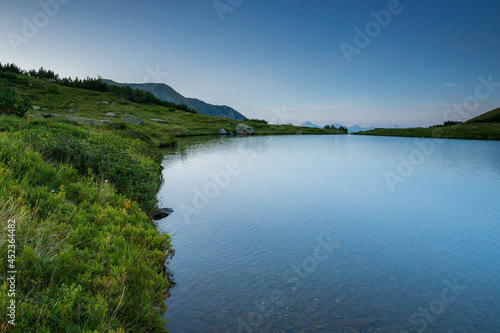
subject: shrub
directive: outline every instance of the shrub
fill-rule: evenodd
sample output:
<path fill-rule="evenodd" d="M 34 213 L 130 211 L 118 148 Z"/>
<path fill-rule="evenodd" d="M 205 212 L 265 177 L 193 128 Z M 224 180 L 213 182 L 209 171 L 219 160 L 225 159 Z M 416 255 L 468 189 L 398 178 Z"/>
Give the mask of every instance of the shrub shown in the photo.
<path fill-rule="evenodd" d="M 15 91 L 11 88 L 10 88 L 7 80 L 3 79 L 0 83 L 0 114 L 13 115 L 20 117 L 24 117 L 26 113 L 31 107 L 31 100 L 27 94 L 21 101 L 18 101 Z"/>
<path fill-rule="evenodd" d="M 8 80 L 12 80 L 16 79 L 16 75 L 14 73 L 8 72 L 0 71 L 0 78 L 3 78 Z"/>
<path fill-rule="evenodd" d="M 35 329 L 40 332 L 163 332 L 165 323 L 161 316 L 170 283 L 164 269 L 165 260 L 173 255 L 169 235 L 157 231 L 141 207 L 149 207 L 140 194 L 132 201 L 129 193 L 142 192 L 146 201 L 156 199 L 145 192 L 138 180 L 152 184 L 150 191 L 159 185 L 159 164 L 148 156 L 147 145 L 137 140 L 124 139 L 110 134 L 95 134 L 82 127 L 40 119 L 29 121 L 3 116 L 0 120 L 0 124 L 8 123 L 8 133 L 0 131 L 0 241 L 0 258 L 2 273 L 0 277 L 0 317 L 6 318 L 9 301 L 5 258 L 7 258 L 7 221 L 16 219 L 16 268 L 19 272 L 16 283 L 16 331 L 25 332 Z M 130 182 L 122 182 L 119 176 L 115 183 L 102 181 L 108 175 L 106 169 L 113 169 Z"/>
<path fill-rule="evenodd" d="M 268 122 L 266 120 L 262 119 L 245 119 L 250 122 L 259 123 L 268 124 Z"/>

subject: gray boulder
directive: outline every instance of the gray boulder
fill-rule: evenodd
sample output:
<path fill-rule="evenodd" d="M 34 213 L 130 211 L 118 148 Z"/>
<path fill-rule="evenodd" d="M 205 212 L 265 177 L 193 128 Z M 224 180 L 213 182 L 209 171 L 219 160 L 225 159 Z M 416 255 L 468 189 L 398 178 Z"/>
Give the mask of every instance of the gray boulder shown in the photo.
<path fill-rule="evenodd" d="M 241 123 L 236 126 L 235 131 L 237 135 L 253 135 L 255 131 L 254 130 L 253 128 L 246 124 L 242 123 Z"/>
<path fill-rule="evenodd" d="M 112 121 L 108 120 L 97 120 L 83 117 L 71 116 L 67 115 L 69 116 L 65 116 L 66 119 L 72 120 L 82 124 L 103 125 L 101 124 L 109 123 L 113 123 Z"/>
<path fill-rule="evenodd" d="M 61 117 L 61 115 L 59 115 L 51 113 L 43 113 L 40 115 L 44 118 L 52 118 Z"/>
<path fill-rule="evenodd" d="M 148 120 L 161 123 L 168 123 L 168 121 L 157 118 L 151 118 Z"/>
<path fill-rule="evenodd" d="M 75 121 L 79 123 L 86 124 L 93 124 L 98 125 L 102 124 L 102 122 L 92 119 L 83 117 L 69 116 L 65 116 L 65 118 L 71 120 Z"/>
<path fill-rule="evenodd" d="M 229 133 L 223 128 L 222 127 L 219 131 L 219 134 L 222 135 L 226 135 Z"/>
<path fill-rule="evenodd" d="M 134 117 L 131 117 L 124 119 L 124 121 L 135 125 L 143 125 L 144 123 L 141 119 Z"/>
<path fill-rule="evenodd" d="M 117 118 L 118 117 L 115 113 L 109 112 L 104 115 L 108 117 L 113 117 Z"/>
<path fill-rule="evenodd" d="M 69 113 L 75 113 L 76 111 L 77 110 L 71 109 L 69 109 Z"/>

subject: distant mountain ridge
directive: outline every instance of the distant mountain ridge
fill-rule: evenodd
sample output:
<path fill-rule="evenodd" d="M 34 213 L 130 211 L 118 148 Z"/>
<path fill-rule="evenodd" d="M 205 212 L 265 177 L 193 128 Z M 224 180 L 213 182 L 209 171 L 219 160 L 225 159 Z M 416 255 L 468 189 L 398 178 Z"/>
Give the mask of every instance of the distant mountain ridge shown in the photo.
<path fill-rule="evenodd" d="M 366 131 L 375 129 L 375 127 L 363 127 L 356 125 L 352 125 L 354 126 L 347 127 L 349 135 L 351 133 L 355 133 L 363 131 Z M 309 121 L 305 121 L 301 126 L 303 127 L 318 128 L 324 128 Z M 403 128 L 403 127 L 396 125 L 392 125 L 394 126 L 384 127 L 387 128 Z M 338 123 L 333 123 L 334 126 L 338 128 L 345 125 L 342 125 Z"/>
<path fill-rule="evenodd" d="M 148 91 L 158 98 L 162 100 L 178 104 L 184 104 L 193 109 L 200 114 L 201 114 L 238 120 L 244 121 L 246 117 L 231 107 L 224 105 L 213 105 L 195 98 L 189 98 L 185 97 L 166 84 L 162 83 L 143 83 L 139 84 L 135 83 L 119 83 L 111 80 L 103 79 L 104 82 L 110 85 L 128 86 L 134 89 L 136 88 Z"/>
<path fill-rule="evenodd" d="M 353 126 L 348 127 L 348 133 L 355 133 L 363 131 L 366 131 L 371 130 L 376 128 L 374 127 L 362 127 L 357 125 L 353 125 Z"/>
<path fill-rule="evenodd" d="M 318 128 L 322 128 L 324 127 L 315 124 L 309 121 L 307 121 L 300 125 L 301 127 Z"/>

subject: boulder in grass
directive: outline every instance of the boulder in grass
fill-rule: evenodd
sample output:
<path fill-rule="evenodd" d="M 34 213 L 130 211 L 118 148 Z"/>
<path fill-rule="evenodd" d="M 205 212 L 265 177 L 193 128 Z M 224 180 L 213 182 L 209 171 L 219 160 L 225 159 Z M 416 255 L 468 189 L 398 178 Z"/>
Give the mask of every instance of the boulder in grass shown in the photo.
<path fill-rule="evenodd" d="M 43 113 L 41 114 L 43 118 L 52 118 L 61 117 L 61 115 L 59 115 L 51 113 Z"/>
<path fill-rule="evenodd" d="M 168 121 L 162 119 L 156 118 L 151 118 L 148 120 L 161 123 L 168 123 Z"/>
<path fill-rule="evenodd" d="M 109 112 L 104 115 L 108 117 L 113 117 L 117 118 L 118 117 L 115 113 Z"/>
<path fill-rule="evenodd" d="M 124 121 L 135 125 L 143 125 L 144 123 L 141 119 L 134 117 L 131 117 L 124 119 Z"/>
<path fill-rule="evenodd" d="M 254 130 L 253 128 L 246 124 L 242 123 L 241 123 L 237 125 L 235 131 L 237 135 L 253 135 L 255 131 Z"/>
<path fill-rule="evenodd" d="M 222 127 L 219 131 L 219 134 L 222 135 L 226 135 L 229 133 L 223 128 Z"/>

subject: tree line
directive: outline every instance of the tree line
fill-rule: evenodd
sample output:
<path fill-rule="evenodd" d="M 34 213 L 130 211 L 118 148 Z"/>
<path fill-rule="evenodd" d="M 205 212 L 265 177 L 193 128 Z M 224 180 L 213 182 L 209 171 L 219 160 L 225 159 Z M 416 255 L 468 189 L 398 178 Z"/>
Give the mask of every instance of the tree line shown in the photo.
<path fill-rule="evenodd" d="M 322 128 L 329 130 L 337 130 L 343 132 L 348 133 L 348 128 L 346 126 L 342 126 L 336 127 L 335 124 L 330 124 L 332 125 L 326 125 Z"/>

